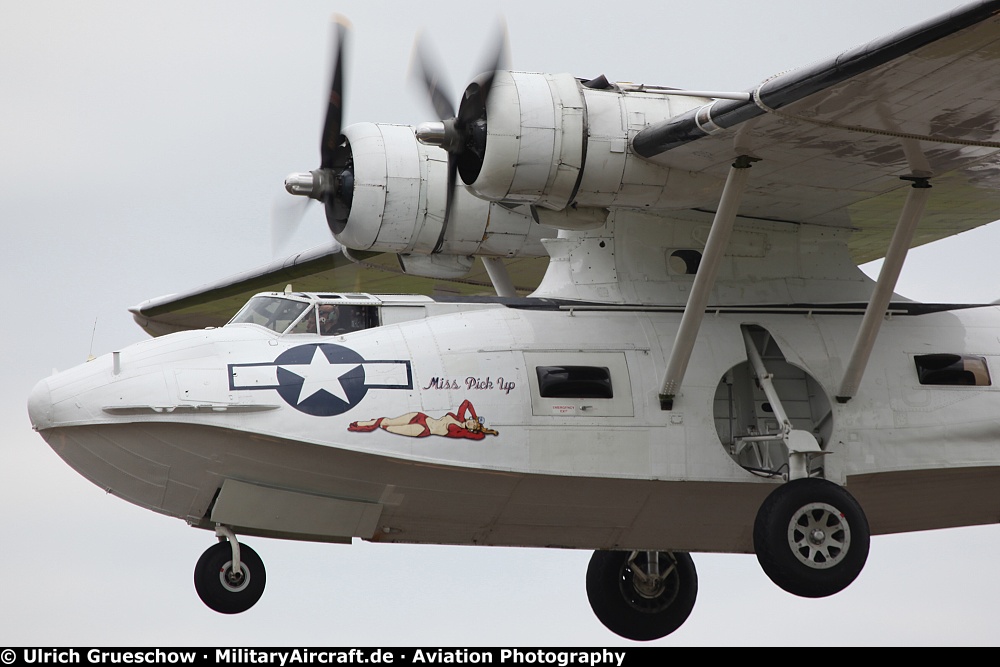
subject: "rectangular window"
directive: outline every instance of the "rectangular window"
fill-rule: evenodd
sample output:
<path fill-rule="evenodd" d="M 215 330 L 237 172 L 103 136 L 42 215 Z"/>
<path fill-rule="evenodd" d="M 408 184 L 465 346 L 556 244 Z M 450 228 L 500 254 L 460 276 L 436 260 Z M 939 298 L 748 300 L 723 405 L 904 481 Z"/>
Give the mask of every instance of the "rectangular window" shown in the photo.
<path fill-rule="evenodd" d="M 614 397 L 609 369 L 605 367 L 577 366 L 542 366 L 536 367 L 536 371 L 540 396 L 547 398 L 585 398 L 610 399 Z"/>
<path fill-rule="evenodd" d="M 575 351 L 524 351 L 524 366 L 531 395 L 531 409 L 534 416 L 574 420 L 590 418 L 615 417 L 633 417 L 635 413 L 627 354 L 648 355 L 648 351 Z"/>
<path fill-rule="evenodd" d="M 954 386 L 991 386 L 991 380 L 986 359 L 980 356 L 941 353 L 937 354 L 917 355 L 914 359 L 920 384 L 925 385 Z"/>

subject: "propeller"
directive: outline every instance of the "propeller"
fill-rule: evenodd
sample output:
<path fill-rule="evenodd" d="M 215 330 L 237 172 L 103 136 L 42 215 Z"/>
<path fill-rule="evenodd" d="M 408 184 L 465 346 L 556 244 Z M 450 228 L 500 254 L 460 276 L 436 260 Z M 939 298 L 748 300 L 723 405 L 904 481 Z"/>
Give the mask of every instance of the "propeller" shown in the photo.
<path fill-rule="evenodd" d="M 433 252 L 438 254 L 442 249 L 452 211 L 458 175 L 467 184 L 475 181 L 481 169 L 486 146 L 486 104 L 498 70 L 505 69 L 508 58 L 506 29 L 502 21 L 497 29 L 493 47 L 488 51 L 480 74 L 465 88 L 457 114 L 442 89 L 442 69 L 430 55 L 422 37 L 418 35 L 414 51 L 413 71 L 423 84 L 432 107 L 440 120 L 419 125 L 416 130 L 417 139 L 427 145 L 439 146 L 448 152 L 446 207 L 440 233 Z"/>
<path fill-rule="evenodd" d="M 290 174 L 285 180 L 285 188 L 290 194 L 307 197 L 324 203 L 328 224 L 333 234 L 338 234 L 345 229 L 351 206 L 354 188 L 353 157 L 350 147 L 341 133 L 343 116 L 343 71 L 347 37 L 350 27 L 346 19 L 340 16 L 334 16 L 332 40 L 336 46 L 327 109 L 322 132 L 320 147 L 320 168 L 308 172 Z"/>
<path fill-rule="evenodd" d="M 271 244 L 272 256 L 276 257 L 280 252 L 285 250 L 298 230 L 311 202 L 308 198 L 297 197 L 291 200 L 286 196 L 275 195 L 272 204 L 270 222 Z"/>

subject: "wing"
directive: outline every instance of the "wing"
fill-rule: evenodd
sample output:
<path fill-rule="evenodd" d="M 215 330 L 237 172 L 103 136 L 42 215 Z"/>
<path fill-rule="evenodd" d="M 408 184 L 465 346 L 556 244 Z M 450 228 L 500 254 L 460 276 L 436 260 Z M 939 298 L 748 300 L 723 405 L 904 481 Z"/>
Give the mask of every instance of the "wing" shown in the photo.
<path fill-rule="evenodd" d="M 339 245 L 307 252 L 190 292 L 150 300 L 132 309 L 137 321 L 152 334 L 223 324 L 254 292 L 284 289 L 326 291 L 487 293 L 491 284 L 480 263 L 463 279 L 453 280 L 471 254 L 521 258 L 506 261 L 515 286 L 524 292 L 537 286 L 548 260 L 540 240 L 555 233 L 531 222 L 531 218 L 553 228 L 588 230 L 603 225 L 610 208 L 668 216 L 688 207 L 711 212 L 731 163 L 740 154 L 758 158 L 739 206 L 740 219 L 810 224 L 853 230 L 846 244 L 858 264 L 884 255 L 909 185 L 899 177 L 929 178 L 934 190 L 911 245 L 920 245 L 991 222 L 1000 216 L 1000 111 L 1000 0 L 983 0 L 804 68 L 773 77 L 748 92 L 746 101 L 717 100 L 683 113 L 668 113 L 664 97 L 587 82 L 582 89 L 572 77 L 508 73 L 491 95 L 487 145 L 479 178 L 468 186 L 481 200 L 458 188 L 448 238 L 443 233 L 448 187 L 445 151 L 418 143 L 411 127 L 365 124 L 345 128 L 356 182 L 351 216 L 337 237 L 360 262 L 351 261 Z M 550 296 L 580 296 L 570 288 L 584 284 L 589 299 L 611 299 L 589 285 L 636 282 L 623 252 L 615 257 L 624 264 L 605 274 L 584 240 L 577 239 L 560 264 L 569 279 L 550 281 Z M 396 253 L 430 256 L 441 262 L 442 272 L 416 270 L 403 276 Z M 529 217 L 525 209 L 498 202 L 535 204 Z M 645 125 L 647 111 L 665 120 Z M 436 279 L 416 277 L 413 273 L 442 276 Z M 626 132 L 635 155 L 625 149 Z M 663 301 L 663 289 L 649 299 Z"/>
<path fill-rule="evenodd" d="M 334 243 L 290 256 L 267 265 L 186 292 L 150 299 L 130 309 L 136 322 L 151 335 L 157 336 L 181 330 L 220 326 L 226 323 L 253 294 L 264 291 L 280 291 L 290 284 L 297 291 L 315 291 L 362 292 L 388 294 L 401 293 L 469 295 L 493 293 L 492 284 L 482 264 L 477 262 L 467 276 L 461 279 L 441 280 L 404 274 L 399 266 L 397 255 L 389 253 L 353 253 L 350 259 L 339 244 Z M 508 273 L 519 292 L 526 293 L 537 287 L 547 263 L 547 258 L 506 259 Z"/>
<path fill-rule="evenodd" d="M 905 176 L 929 177 L 934 189 L 912 245 L 920 245 L 994 221 L 1000 210 L 1000 133 L 1000 2 L 992 0 L 964 6 L 951 13 L 849 50 L 830 60 L 773 77 L 751 90 L 748 101 L 720 100 L 641 130 L 631 142 L 637 154 L 668 167 L 723 176 L 736 155 L 759 157 L 740 205 L 740 216 L 856 229 L 848 244 L 855 261 L 860 263 L 883 256 L 906 192 Z"/>

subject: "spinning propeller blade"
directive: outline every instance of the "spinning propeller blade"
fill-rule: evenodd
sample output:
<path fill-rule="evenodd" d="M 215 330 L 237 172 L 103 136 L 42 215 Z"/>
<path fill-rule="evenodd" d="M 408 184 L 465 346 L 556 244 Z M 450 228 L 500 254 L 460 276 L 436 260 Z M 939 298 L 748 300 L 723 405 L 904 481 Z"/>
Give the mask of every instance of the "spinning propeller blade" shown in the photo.
<path fill-rule="evenodd" d="M 447 193 L 444 220 L 433 253 L 441 252 L 451 217 L 458 175 L 462 174 L 463 182 L 472 183 L 478 175 L 486 142 L 486 105 L 497 71 L 506 68 L 508 59 L 506 26 L 501 22 L 498 27 L 494 46 L 487 54 L 481 74 L 465 90 L 457 115 L 441 88 L 442 68 L 433 61 L 419 34 L 414 50 L 412 70 L 418 75 L 426 90 L 429 101 L 440 121 L 423 124 L 417 128 L 417 139 L 426 144 L 439 146 L 448 152 Z"/>
<path fill-rule="evenodd" d="M 280 251 L 283 251 L 298 230 L 310 204 L 310 199 L 297 198 L 290 201 L 285 197 L 276 197 L 272 205 L 271 216 L 271 242 L 272 256 L 276 257 Z"/>
<path fill-rule="evenodd" d="M 328 103 L 320 143 L 320 168 L 309 172 L 290 174 L 285 181 L 285 188 L 290 194 L 308 197 L 324 203 L 328 224 L 334 235 L 342 232 L 346 226 L 353 197 L 354 180 L 352 155 L 342 136 L 344 96 L 343 75 L 349 24 L 345 18 L 335 15 L 333 25 L 333 35 L 335 50 Z"/>
<path fill-rule="evenodd" d="M 340 142 L 343 114 L 343 65 L 349 24 L 343 16 L 335 15 L 332 27 L 333 31 L 332 37 L 336 50 L 333 67 L 327 111 L 324 123 L 321 141 L 321 168 L 332 168 L 334 161 L 334 153 Z"/>

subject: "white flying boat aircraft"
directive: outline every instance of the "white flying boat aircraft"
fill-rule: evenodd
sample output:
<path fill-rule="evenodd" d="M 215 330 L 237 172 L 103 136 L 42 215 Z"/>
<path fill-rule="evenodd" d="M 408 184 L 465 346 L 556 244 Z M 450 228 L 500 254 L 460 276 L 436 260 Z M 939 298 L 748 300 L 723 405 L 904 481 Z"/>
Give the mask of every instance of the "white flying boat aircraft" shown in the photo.
<path fill-rule="evenodd" d="M 337 243 L 192 292 L 151 300 L 132 309 L 136 320 L 155 337 L 40 381 L 28 400 L 33 426 L 67 463 L 110 494 L 218 534 L 195 568 L 195 588 L 208 606 L 224 614 L 245 611 L 262 595 L 266 576 L 261 560 L 237 535 L 334 542 L 368 541 L 594 549 L 585 585 L 595 614 L 611 631 L 635 640 L 657 639 L 680 627 L 696 603 L 697 578 L 690 552 L 755 552 L 764 571 L 782 589 L 805 598 L 833 595 L 850 584 L 865 565 L 871 535 L 992 523 L 1000 516 L 1000 307 L 912 303 L 893 294 L 908 249 L 1000 219 L 1000 0 L 974 4 L 736 93 L 695 91 L 505 70 L 500 53 L 466 90 L 456 113 L 422 55 L 417 66 L 440 120 L 415 127 L 366 123 L 341 128 L 345 27 L 337 24 L 337 52 L 318 170 L 288 177 L 288 191 L 321 201 Z M 886 257 L 877 282 L 864 276 L 857 264 Z"/>

